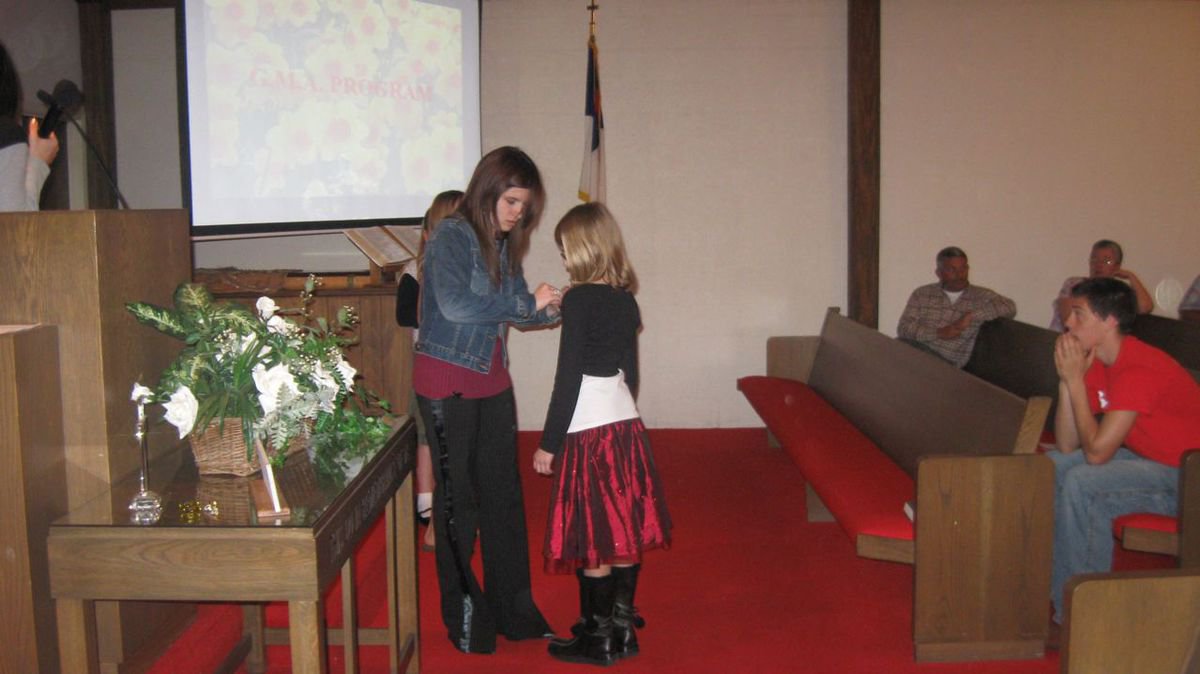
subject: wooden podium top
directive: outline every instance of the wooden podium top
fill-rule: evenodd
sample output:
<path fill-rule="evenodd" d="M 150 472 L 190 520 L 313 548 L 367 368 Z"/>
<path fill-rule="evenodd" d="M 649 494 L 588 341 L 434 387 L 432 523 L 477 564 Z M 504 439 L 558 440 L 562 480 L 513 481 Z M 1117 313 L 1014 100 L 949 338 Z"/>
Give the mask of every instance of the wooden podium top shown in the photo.
<path fill-rule="evenodd" d="M 291 270 L 242 270 L 231 268 L 197 269 L 193 271 L 193 281 L 205 285 L 216 297 L 235 298 L 254 298 L 265 295 L 277 298 L 282 295 L 298 296 L 305 286 L 308 274 Z M 385 283 L 382 279 L 377 280 L 365 273 L 318 274 L 319 284 L 316 293 L 318 297 L 333 297 L 353 295 L 395 295 L 395 283 Z"/>

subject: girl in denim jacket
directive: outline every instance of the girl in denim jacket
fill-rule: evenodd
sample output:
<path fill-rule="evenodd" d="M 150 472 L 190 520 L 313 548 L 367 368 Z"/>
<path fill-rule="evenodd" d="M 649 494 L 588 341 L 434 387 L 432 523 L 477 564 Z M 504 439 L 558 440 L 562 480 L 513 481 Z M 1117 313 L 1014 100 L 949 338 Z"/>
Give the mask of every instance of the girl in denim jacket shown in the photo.
<path fill-rule="evenodd" d="M 438 542 L 435 552 L 443 621 L 453 646 L 465 653 L 493 653 L 497 633 L 513 640 L 551 636 L 550 628 L 534 603 L 530 586 L 528 545 L 522 494 L 516 462 L 516 417 L 505 342 L 508 325 L 531 326 L 556 322 L 559 291 L 543 282 L 531 294 L 522 275 L 521 260 L 528 247 L 527 232 L 538 223 L 545 199 L 539 169 L 522 150 L 504 146 L 485 155 L 477 165 L 457 211 L 437 225 L 426 244 L 420 300 L 420 329 L 414 357 L 413 384 L 426 428 L 435 470 L 433 524 Z M 483 554 L 483 584 L 478 583 L 471 566 L 477 532 Z"/>

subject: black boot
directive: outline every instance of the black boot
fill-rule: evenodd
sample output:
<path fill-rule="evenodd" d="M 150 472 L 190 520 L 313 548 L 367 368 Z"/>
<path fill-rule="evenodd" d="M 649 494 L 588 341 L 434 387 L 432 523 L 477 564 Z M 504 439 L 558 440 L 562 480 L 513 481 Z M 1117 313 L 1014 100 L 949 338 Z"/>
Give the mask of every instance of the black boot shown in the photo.
<path fill-rule="evenodd" d="M 643 628 L 645 622 L 638 613 L 634 600 L 640 568 L 640 563 L 627 567 L 613 567 L 612 572 L 615 582 L 613 621 L 613 648 L 619 657 L 629 657 L 637 654 L 639 650 L 635 628 Z"/>
<path fill-rule="evenodd" d="M 613 664 L 618 658 L 613 648 L 613 609 L 615 583 L 612 575 L 596 578 L 580 575 L 581 596 L 586 593 L 590 612 L 586 617 L 582 633 L 569 641 L 554 640 L 548 645 L 548 653 L 557 659 L 573 663 L 607 666 Z"/>
<path fill-rule="evenodd" d="M 570 627 L 571 637 L 553 639 L 552 641 L 564 645 L 573 639 L 578 637 L 584 633 L 587 619 L 591 612 L 590 605 L 590 599 L 583 580 L 585 576 L 582 567 L 575 571 L 579 589 L 579 598 L 580 610 L 579 617 L 575 623 Z"/>

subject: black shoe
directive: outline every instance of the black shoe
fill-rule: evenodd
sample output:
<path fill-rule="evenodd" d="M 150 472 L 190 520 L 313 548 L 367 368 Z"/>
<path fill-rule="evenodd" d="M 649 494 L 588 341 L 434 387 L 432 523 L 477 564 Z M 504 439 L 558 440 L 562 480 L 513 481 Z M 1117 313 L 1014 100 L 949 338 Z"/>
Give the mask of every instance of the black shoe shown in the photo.
<path fill-rule="evenodd" d="M 629 567 L 613 567 L 612 574 L 615 583 L 614 598 L 612 645 L 613 652 L 618 658 L 631 657 L 638 654 L 639 648 L 635 629 L 643 628 L 645 623 L 633 601 L 641 565 L 634 565 Z M 590 611 L 588 598 L 582 590 L 583 586 L 581 581 L 580 603 L 581 607 L 581 616 L 570 629 L 571 637 L 553 639 L 554 643 L 561 647 L 580 637 L 586 632 L 587 624 L 586 616 Z M 576 577 L 582 577 L 581 569 Z"/>
<path fill-rule="evenodd" d="M 614 625 L 612 616 L 614 584 L 612 575 L 599 578 L 581 577 L 580 582 L 587 594 L 591 609 L 582 634 L 572 639 L 566 641 L 555 639 L 548 646 L 548 652 L 553 658 L 572 663 L 608 666 L 616 662 L 621 656 L 614 651 Z"/>
<path fill-rule="evenodd" d="M 456 650 L 465 654 L 474 654 L 487 655 L 495 653 L 495 646 L 494 639 L 490 644 L 484 643 L 470 643 L 469 640 L 459 637 L 457 638 L 453 635 L 449 635 L 449 639 Z"/>

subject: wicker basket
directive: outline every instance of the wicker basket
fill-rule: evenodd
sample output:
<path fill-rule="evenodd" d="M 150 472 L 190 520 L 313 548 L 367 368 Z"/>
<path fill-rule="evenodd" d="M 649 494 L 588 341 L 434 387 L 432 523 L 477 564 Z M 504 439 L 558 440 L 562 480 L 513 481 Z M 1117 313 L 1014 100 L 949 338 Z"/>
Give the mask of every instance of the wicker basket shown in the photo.
<path fill-rule="evenodd" d="M 223 523 L 234 525 L 247 525 L 252 523 L 251 508 L 252 501 L 248 479 L 240 477 L 214 476 L 201 476 L 198 482 L 196 492 L 196 499 L 202 503 L 216 502 L 219 514 L 216 518 Z"/>
<path fill-rule="evenodd" d="M 200 475 L 226 475 L 249 476 L 259 471 L 261 467 L 255 454 L 251 452 L 248 458 L 241 420 L 237 418 L 226 418 L 222 427 L 220 422 L 215 420 L 210 423 L 202 435 L 190 434 L 189 439 Z M 305 450 L 308 440 L 308 433 L 306 432 L 292 439 L 285 453 L 289 455 Z"/>

